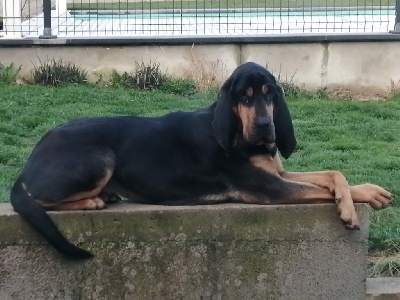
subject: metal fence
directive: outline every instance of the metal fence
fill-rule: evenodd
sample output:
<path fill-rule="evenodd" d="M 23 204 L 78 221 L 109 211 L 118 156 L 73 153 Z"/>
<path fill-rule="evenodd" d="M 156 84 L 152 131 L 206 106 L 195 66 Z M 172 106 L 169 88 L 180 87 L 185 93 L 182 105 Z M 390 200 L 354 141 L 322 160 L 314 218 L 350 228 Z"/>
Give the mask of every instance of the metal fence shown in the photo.
<path fill-rule="evenodd" d="M 223 35 L 236 36 L 271 34 L 302 34 L 341 33 L 339 34 L 388 32 L 394 29 L 396 17 L 396 2 L 400 5 L 400 1 L 390 0 L 284 0 L 127 0 L 123 1 L 105 0 L 0 0 L 0 18 L 2 22 L 0 29 L 0 38 L 20 37 L 43 38 L 70 37 L 145 36 L 153 37 L 164 36 L 219 36 Z"/>

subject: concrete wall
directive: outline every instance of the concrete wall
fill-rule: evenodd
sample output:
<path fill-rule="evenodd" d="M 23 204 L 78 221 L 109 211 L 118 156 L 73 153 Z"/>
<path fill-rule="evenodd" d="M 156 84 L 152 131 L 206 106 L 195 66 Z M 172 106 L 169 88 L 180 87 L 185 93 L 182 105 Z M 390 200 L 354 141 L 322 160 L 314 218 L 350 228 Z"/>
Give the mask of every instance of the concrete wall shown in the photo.
<path fill-rule="evenodd" d="M 13 62 L 22 66 L 22 75 L 29 76 L 34 64 L 53 58 L 61 58 L 65 61 L 72 61 L 86 69 L 92 75 L 91 80 L 96 80 L 100 74 L 107 75 L 114 69 L 120 72 L 134 70 L 136 62 L 143 62 L 155 61 L 159 62 L 162 69 L 175 76 L 186 77 L 190 76 L 197 80 L 204 80 L 219 83 L 223 82 L 233 69 L 245 61 L 254 61 L 267 66 L 276 76 L 309 89 L 315 89 L 326 87 L 332 90 L 350 91 L 365 96 L 384 95 L 390 92 L 393 87 L 398 87 L 400 82 L 400 61 L 398 57 L 400 41 L 382 42 L 340 42 L 323 43 L 259 44 L 188 45 L 164 46 L 159 45 L 153 46 L 76 46 L 61 47 L 57 46 L 5 47 L 0 45 L 0 60 L 3 64 Z M 61 45 L 63 40 L 54 40 Z"/>
<path fill-rule="evenodd" d="M 96 255 L 94 259 L 83 262 L 70 261 L 61 256 L 13 212 L 10 204 L 0 204 L 0 299 L 171 299 L 278 299 L 285 300 L 340 299 L 365 300 L 365 287 L 368 222 L 367 205 L 356 205 L 362 224 L 360 231 L 346 231 L 340 222 L 334 204 L 265 206 L 245 205 L 224 205 L 189 207 L 171 207 L 136 205 L 132 204 L 117 205 L 103 211 L 51 213 L 52 217 L 66 235 Z"/>

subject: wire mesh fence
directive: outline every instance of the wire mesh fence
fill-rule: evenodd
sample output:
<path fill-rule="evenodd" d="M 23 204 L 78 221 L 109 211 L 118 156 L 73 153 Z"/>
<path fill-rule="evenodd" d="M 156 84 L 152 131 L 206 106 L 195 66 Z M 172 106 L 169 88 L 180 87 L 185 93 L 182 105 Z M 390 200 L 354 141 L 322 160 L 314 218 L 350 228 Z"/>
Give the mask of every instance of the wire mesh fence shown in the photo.
<path fill-rule="evenodd" d="M 116 36 L 201 36 L 282 34 L 361 33 L 387 32 L 394 28 L 396 15 L 396 0 L 304 0 L 299 1 L 287 0 L 128 0 L 124 1 L 106 0 L 0 0 L 2 2 L 0 14 L 0 37 L 36 37 L 53 35 L 59 37 Z M 44 3 L 49 7 L 48 13 L 44 12 Z"/>

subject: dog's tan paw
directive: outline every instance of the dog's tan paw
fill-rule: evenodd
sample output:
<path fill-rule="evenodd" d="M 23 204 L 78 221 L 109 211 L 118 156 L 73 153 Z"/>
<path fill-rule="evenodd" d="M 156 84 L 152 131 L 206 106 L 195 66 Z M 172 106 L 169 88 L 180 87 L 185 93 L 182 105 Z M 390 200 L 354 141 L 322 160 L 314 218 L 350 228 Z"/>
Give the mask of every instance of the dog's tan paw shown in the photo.
<path fill-rule="evenodd" d="M 386 208 L 390 206 L 394 197 L 394 195 L 385 189 L 377 185 L 367 183 L 367 184 L 356 185 L 351 187 L 351 194 L 354 202 L 363 203 L 367 203 L 373 208 L 378 210 Z"/>
<path fill-rule="evenodd" d="M 356 212 L 354 206 L 352 202 L 337 201 L 337 207 L 340 218 L 346 229 L 353 230 L 359 230 L 360 228 L 360 223 Z"/>
<path fill-rule="evenodd" d="M 85 199 L 85 204 L 83 209 L 90 210 L 99 210 L 103 209 L 107 207 L 105 202 L 100 198 L 99 197 L 95 197 L 93 198 Z"/>

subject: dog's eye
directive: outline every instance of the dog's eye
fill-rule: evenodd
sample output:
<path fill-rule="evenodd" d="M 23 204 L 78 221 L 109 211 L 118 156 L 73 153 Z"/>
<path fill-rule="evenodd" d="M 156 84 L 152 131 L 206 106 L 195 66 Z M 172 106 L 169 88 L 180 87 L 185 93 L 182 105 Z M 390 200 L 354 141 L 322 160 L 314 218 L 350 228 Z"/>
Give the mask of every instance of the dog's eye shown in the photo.
<path fill-rule="evenodd" d="M 270 93 L 267 93 L 264 97 L 264 101 L 267 102 L 272 102 L 273 100 L 273 95 L 270 91 Z"/>
<path fill-rule="evenodd" d="M 249 98 L 245 96 L 243 98 L 242 96 L 241 102 L 244 104 L 249 104 L 250 102 L 250 98 Z"/>

